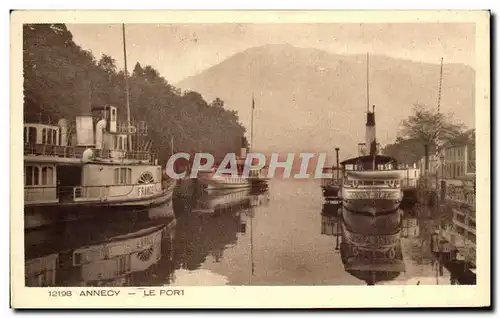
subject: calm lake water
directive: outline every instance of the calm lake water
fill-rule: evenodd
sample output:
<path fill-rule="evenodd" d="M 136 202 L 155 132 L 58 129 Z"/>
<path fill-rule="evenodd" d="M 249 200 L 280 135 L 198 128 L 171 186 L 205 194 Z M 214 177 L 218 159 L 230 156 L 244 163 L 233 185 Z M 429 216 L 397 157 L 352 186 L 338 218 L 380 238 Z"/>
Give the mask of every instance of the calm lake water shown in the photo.
<path fill-rule="evenodd" d="M 334 204 L 326 204 L 322 196 L 319 180 L 271 180 L 268 191 L 241 190 L 205 193 L 185 193 L 181 196 L 176 195 L 172 203 L 144 212 L 69 223 L 32 231 L 26 232 L 27 286 L 122 286 L 177 285 L 284 285 L 451 284 L 450 273 L 436 262 L 430 250 L 430 237 L 439 222 L 429 213 L 416 213 L 410 209 L 378 217 L 367 216 L 351 213 Z M 391 243 L 396 246 L 393 254 L 377 251 L 373 247 Z M 367 251 L 348 243 L 346 236 L 373 249 Z M 356 261 L 345 266 L 353 257 Z"/>

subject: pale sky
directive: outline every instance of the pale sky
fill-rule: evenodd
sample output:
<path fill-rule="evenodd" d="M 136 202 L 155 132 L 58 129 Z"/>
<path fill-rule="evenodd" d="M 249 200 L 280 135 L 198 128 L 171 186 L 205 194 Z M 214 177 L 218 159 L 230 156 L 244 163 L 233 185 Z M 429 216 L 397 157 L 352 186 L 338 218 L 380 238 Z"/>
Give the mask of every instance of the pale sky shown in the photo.
<path fill-rule="evenodd" d="M 438 63 L 443 56 L 445 63 L 463 63 L 475 67 L 475 28 L 473 24 L 442 23 L 384 24 L 332 24 L 328 23 L 318 24 L 231 24 L 126 24 L 127 58 L 128 66 L 130 73 L 138 60 L 142 66 L 151 65 L 156 69 L 172 84 L 221 62 L 234 54 L 251 47 L 269 44 L 289 44 L 293 46 L 316 48 L 339 54 L 359 54 L 368 52 L 372 54 L 382 54 L 411 60 Z M 74 41 L 83 48 L 91 51 L 98 60 L 102 54 L 107 54 L 116 59 L 118 68 L 124 68 L 122 30 L 120 24 L 66 24 L 74 37 Z"/>

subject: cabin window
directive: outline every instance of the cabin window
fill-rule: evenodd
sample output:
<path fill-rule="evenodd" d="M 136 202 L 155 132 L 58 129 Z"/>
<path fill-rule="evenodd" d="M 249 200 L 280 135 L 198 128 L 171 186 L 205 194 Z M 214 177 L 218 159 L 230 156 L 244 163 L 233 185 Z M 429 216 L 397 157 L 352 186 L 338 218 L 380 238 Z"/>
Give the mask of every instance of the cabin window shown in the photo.
<path fill-rule="evenodd" d="M 47 134 L 46 128 L 43 128 L 42 131 L 42 144 L 45 144 L 46 142 L 46 132 Z"/>
<path fill-rule="evenodd" d="M 52 130 L 52 144 L 56 145 L 57 143 L 57 130 L 53 129 L 55 130 Z"/>
<path fill-rule="evenodd" d="M 53 185 L 53 168 L 51 167 L 43 167 L 42 170 L 42 185 Z"/>
<path fill-rule="evenodd" d="M 115 184 L 131 184 L 131 168 L 115 168 L 114 173 L 114 178 Z"/>
<path fill-rule="evenodd" d="M 39 183 L 39 168 L 36 166 L 25 166 L 25 185 L 29 186 L 34 185 L 38 185 Z"/>
<path fill-rule="evenodd" d="M 29 127 L 28 130 L 28 142 L 31 144 L 36 144 L 37 142 L 37 132 L 35 127 Z"/>
<path fill-rule="evenodd" d="M 29 166 L 25 166 L 25 185 L 31 185 L 32 183 L 33 178 L 32 175 L 33 171 L 33 167 Z"/>
<path fill-rule="evenodd" d="M 118 150 L 124 150 L 127 148 L 126 141 L 126 136 L 113 136 L 113 149 Z"/>
<path fill-rule="evenodd" d="M 126 136 L 122 136 L 122 145 L 123 145 L 122 149 L 125 150 L 127 149 L 127 138 Z"/>
<path fill-rule="evenodd" d="M 42 130 L 42 144 L 52 144 L 56 145 L 57 143 L 57 131 L 56 129 L 44 128 Z"/>
<path fill-rule="evenodd" d="M 131 182 L 128 182 L 127 177 L 127 169 L 125 168 L 121 168 L 120 173 L 120 183 L 124 183 L 128 184 Z"/>

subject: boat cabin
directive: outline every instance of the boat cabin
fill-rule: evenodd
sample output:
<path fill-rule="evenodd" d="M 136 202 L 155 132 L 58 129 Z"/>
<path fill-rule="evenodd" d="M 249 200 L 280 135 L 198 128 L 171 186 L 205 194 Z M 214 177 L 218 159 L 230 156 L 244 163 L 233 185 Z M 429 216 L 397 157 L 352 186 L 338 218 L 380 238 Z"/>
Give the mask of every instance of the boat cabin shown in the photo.
<path fill-rule="evenodd" d="M 351 158 L 340 163 L 341 166 L 344 171 L 378 171 L 397 170 L 398 165 L 396 159 L 392 157 L 380 155 L 374 156 L 362 156 Z"/>
<path fill-rule="evenodd" d="M 51 120 L 37 123 L 25 122 L 24 127 L 24 170 L 25 204 L 44 204 L 70 201 L 101 200 L 113 197 L 118 200 L 134 195 L 141 197 L 154 194 L 161 190 L 161 167 L 157 166 L 151 151 L 151 141 L 142 138 L 147 132 L 147 126 L 142 122 L 138 125 L 118 124 L 116 107 L 107 106 L 100 108 L 94 108 L 92 115 L 78 115 L 71 126 L 67 119 L 62 118 L 55 124 Z M 138 184 L 137 191 L 132 191 L 132 187 Z"/>

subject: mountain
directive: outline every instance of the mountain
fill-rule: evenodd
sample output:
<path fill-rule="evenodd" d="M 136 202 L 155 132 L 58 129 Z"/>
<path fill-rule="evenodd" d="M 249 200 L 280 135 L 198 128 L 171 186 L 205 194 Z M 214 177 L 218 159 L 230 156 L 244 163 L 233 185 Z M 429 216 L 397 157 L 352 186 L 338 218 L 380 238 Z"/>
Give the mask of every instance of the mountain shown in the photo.
<path fill-rule="evenodd" d="M 316 49 L 294 47 L 290 45 L 266 45 L 245 50 L 198 74 L 187 78 L 176 85 L 182 89 L 199 91 L 208 101 L 218 97 L 224 100 L 226 108 L 237 111 L 249 135 L 252 93 L 255 97 L 254 128 L 254 150 L 266 152 L 276 151 L 283 152 L 327 151 L 332 157 L 334 147 L 340 147 L 341 158 L 357 154 L 357 143 L 363 141 L 366 106 L 366 55 L 339 55 Z M 376 105 L 377 138 L 383 144 L 394 140 L 401 121 L 411 114 L 413 105 L 418 103 L 433 107 L 437 106 L 440 65 L 418 62 L 378 55 L 370 55 L 370 74 L 369 87 L 370 105 Z M 470 127 L 474 127 L 474 90 L 475 72 L 471 67 L 460 64 L 444 64 L 441 106 L 443 112 L 453 111 L 455 119 Z"/>

